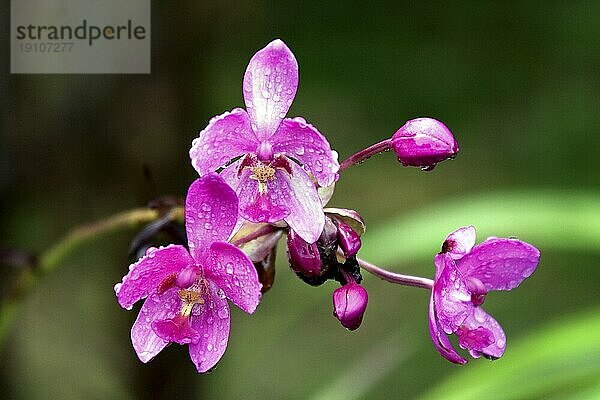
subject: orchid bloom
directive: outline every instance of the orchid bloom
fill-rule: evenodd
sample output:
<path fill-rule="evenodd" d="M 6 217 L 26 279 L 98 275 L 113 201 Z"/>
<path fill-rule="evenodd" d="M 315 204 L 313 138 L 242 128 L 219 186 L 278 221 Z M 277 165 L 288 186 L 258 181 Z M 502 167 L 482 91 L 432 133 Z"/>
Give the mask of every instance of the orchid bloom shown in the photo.
<path fill-rule="evenodd" d="M 439 254 L 435 256 L 436 273 L 430 301 L 429 318 L 430 334 L 436 348 L 441 355 L 453 363 L 464 364 L 468 361 L 460 356 L 453 347 L 447 335 L 456 333 L 460 348 L 467 349 L 474 358 L 482 356 L 491 359 L 497 359 L 504 354 L 506 343 L 506 336 L 498 322 L 483 310 L 481 306 L 488 292 L 494 290 L 510 290 L 516 287 L 534 272 L 539 262 L 540 252 L 534 246 L 516 239 L 492 237 L 474 247 L 476 232 L 473 225 L 456 230 L 447 237 Z"/>
<path fill-rule="evenodd" d="M 170 245 L 165 247 L 149 249 L 144 257 L 130 266 L 130 272 L 114 287 L 119 303 L 124 309 L 130 309 L 138 300 L 146 298 L 131 331 L 132 344 L 140 360 L 145 363 L 149 361 L 171 342 L 189 345 L 189 354 L 199 373 L 207 372 L 219 361 L 226 349 L 230 326 L 230 315 L 227 298 L 247 313 L 253 313 L 259 303 L 261 286 L 252 262 L 241 250 L 226 242 L 231 234 L 237 219 L 238 200 L 234 192 L 217 174 L 211 173 L 193 182 L 188 191 L 185 207 L 185 218 L 189 252 L 182 245 Z"/>
<path fill-rule="evenodd" d="M 283 220 L 305 241 L 312 243 L 317 240 L 324 227 L 323 205 L 318 195 L 315 182 L 322 187 L 330 186 L 337 180 L 339 167 L 337 156 L 321 133 L 302 118 L 284 118 L 295 96 L 298 83 L 298 64 L 293 54 L 283 41 L 276 39 L 252 57 L 244 75 L 243 90 L 246 109 L 237 108 L 213 118 L 192 144 L 190 155 L 192 164 L 201 176 L 224 167 L 220 174 L 239 195 L 239 213 L 244 219 L 254 222 L 274 223 Z"/>

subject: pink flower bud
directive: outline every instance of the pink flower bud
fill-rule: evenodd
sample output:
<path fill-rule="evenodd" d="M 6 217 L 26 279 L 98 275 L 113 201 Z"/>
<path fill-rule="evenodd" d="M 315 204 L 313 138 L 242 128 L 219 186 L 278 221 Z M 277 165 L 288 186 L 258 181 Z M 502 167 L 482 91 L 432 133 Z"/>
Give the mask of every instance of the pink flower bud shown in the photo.
<path fill-rule="evenodd" d="M 333 294 L 334 314 L 336 316 L 343 326 L 350 330 L 354 330 L 358 328 L 362 321 L 363 315 L 366 309 L 368 301 L 368 295 L 366 290 L 360 285 L 354 282 L 351 282 L 335 290 Z"/>
<path fill-rule="evenodd" d="M 392 146 L 399 160 L 403 165 L 420 167 L 425 170 L 431 170 L 437 163 L 453 157 L 458 153 L 459 147 L 450 130 L 441 122 L 434 119 L 425 117 L 407 121 L 392 137 Z"/>
<path fill-rule="evenodd" d="M 322 263 L 318 248 L 317 243 L 310 244 L 305 241 L 294 231 L 290 228 L 288 235 L 287 245 L 288 249 L 288 256 L 291 268 L 300 276 L 311 278 L 320 276 L 322 271 Z"/>
<path fill-rule="evenodd" d="M 360 237 L 350 226 L 343 222 L 338 221 L 337 229 L 339 245 L 343 252 L 346 257 L 352 257 L 356 255 L 361 246 L 361 241 Z"/>

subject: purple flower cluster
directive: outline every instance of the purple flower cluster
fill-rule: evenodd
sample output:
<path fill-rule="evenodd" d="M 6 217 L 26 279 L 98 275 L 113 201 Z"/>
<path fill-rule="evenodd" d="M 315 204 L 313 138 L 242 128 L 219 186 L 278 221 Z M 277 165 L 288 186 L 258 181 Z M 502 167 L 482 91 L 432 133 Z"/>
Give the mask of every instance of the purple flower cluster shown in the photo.
<path fill-rule="evenodd" d="M 276 245 L 286 234 L 288 260 L 292 270 L 307 284 L 318 286 L 331 279 L 341 284 L 333 293 L 333 315 L 350 331 L 361 325 L 368 301 L 367 290 L 361 285 L 363 269 L 391 282 L 431 289 L 430 332 L 435 346 L 446 359 L 459 364 L 467 362 L 454 349 L 447 335 L 457 334 L 459 345 L 475 357 L 499 358 L 505 350 L 506 338 L 499 324 L 481 308 L 489 290 L 511 290 L 534 272 L 539 259 L 539 251 L 527 243 L 514 239 L 490 238 L 475 247 L 475 228 L 461 228 L 447 237 L 441 252 L 435 258 L 435 281 L 388 272 L 357 257 L 366 225 L 357 211 L 341 208 L 325 208 L 341 171 L 387 149 L 393 149 L 402 165 L 431 170 L 437 164 L 456 155 L 459 146 L 450 131 L 443 123 L 431 118 L 419 118 L 408 121 L 390 138 L 358 152 L 340 163 L 325 137 L 301 117 L 285 118 L 298 88 L 298 64 L 294 55 L 281 40 L 274 40 L 252 57 L 244 75 L 242 88 L 246 109 L 237 108 L 213 118 L 193 142 L 189 153 L 192 165 L 201 177 L 190 185 L 185 203 L 185 223 L 187 246 L 180 244 L 148 249 L 145 255 L 131 266 L 115 290 L 120 305 L 129 310 L 138 300 L 145 299 L 131 331 L 132 344 L 140 360 L 147 363 L 170 343 L 188 344 L 191 359 L 201 374 L 213 368 L 225 352 L 230 328 L 229 301 L 249 314 L 254 313 L 264 292 L 273 285 Z"/>

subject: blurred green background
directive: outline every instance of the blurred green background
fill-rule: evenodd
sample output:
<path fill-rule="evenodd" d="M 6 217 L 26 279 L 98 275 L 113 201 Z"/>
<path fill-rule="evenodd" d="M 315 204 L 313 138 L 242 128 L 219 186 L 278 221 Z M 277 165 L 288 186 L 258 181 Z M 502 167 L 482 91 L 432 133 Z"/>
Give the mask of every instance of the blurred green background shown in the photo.
<path fill-rule="evenodd" d="M 368 223 L 362 256 L 396 271 L 433 277 L 432 258 L 446 234 L 462 225 L 477 224 L 480 241 L 491 235 L 515 235 L 540 247 L 543 256 L 537 273 L 511 293 L 490 293 L 484 307 L 502 323 L 508 337 L 507 355 L 498 361 L 475 360 L 460 368 L 439 357 L 430 341 L 427 328 L 428 292 L 390 285 L 368 275 L 364 279 L 371 298 L 362 327 L 357 332 L 346 332 L 332 315 L 333 282 L 313 289 L 290 273 L 281 250 L 275 285 L 252 318 L 234 309 L 229 348 L 214 373 L 198 377 L 184 347 L 172 345 L 147 365 L 139 363 L 130 344 L 129 329 L 137 313 L 120 309 L 111 288 L 128 269 L 127 247 L 135 231 L 127 231 L 102 237 L 74 251 L 57 270 L 35 284 L 0 348 L 0 399 L 104 399 L 185 398 L 278 399 L 503 398 L 526 399 L 600 398 L 600 176 L 597 171 L 600 154 L 600 2 L 381 2 L 263 2 L 154 1 L 152 12 L 152 73 L 148 75 L 9 75 L 8 29 L 2 29 L 0 45 L 5 62 L 0 64 L 0 184 L 1 246 L 39 252 L 53 245 L 72 227 L 142 205 L 162 194 L 182 196 L 196 175 L 186 155 L 192 140 L 212 116 L 242 105 L 241 82 L 248 58 L 274 38 L 282 38 L 296 55 L 300 68 L 300 88 L 288 116 L 302 115 L 327 136 L 342 158 L 390 135 L 409 118 L 429 115 L 447 123 L 462 147 L 458 158 L 428 173 L 401 167 L 390 153 L 342 173 L 331 205 L 358 209 Z M 6 294 L 19 269 L 2 267 L 2 291 Z M 3 1 L 0 11 L 4 26 L 9 27 L 9 1 Z"/>

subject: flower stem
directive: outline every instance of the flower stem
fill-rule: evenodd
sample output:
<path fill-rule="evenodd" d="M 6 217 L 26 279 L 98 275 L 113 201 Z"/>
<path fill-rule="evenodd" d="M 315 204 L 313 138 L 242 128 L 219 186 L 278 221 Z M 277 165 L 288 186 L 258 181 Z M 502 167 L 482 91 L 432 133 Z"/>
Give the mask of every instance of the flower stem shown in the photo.
<path fill-rule="evenodd" d="M 38 263 L 32 267 L 25 269 L 17 279 L 10 293 L 2 299 L 0 306 L 0 344 L 2 344 L 20 305 L 37 280 L 58 267 L 69 254 L 81 246 L 102 235 L 120 230 L 139 227 L 154 221 L 162 216 L 160 212 L 154 209 L 140 208 L 123 212 L 90 224 L 84 225 L 74 229 L 54 245 L 40 255 Z M 174 207 L 167 213 L 172 220 L 183 221 L 183 207 Z"/>
<path fill-rule="evenodd" d="M 339 171 L 343 171 L 353 165 L 363 162 L 372 156 L 388 150 L 391 148 L 391 139 L 387 139 L 372 145 L 358 152 L 344 160 L 340 165 Z"/>
<path fill-rule="evenodd" d="M 427 278 L 418 277 L 396 273 L 386 270 L 364 260 L 357 258 L 357 260 L 361 268 L 380 278 L 389 282 L 402 285 L 422 288 L 427 289 L 432 289 L 434 281 Z"/>
<path fill-rule="evenodd" d="M 262 226 L 256 230 L 245 236 L 238 238 L 234 237 L 231 243 L 232 244 L 239 247 L 240 246 L 260 237 L 274 232 L 281 229 L 272 225 L 269 224 Z"/>

